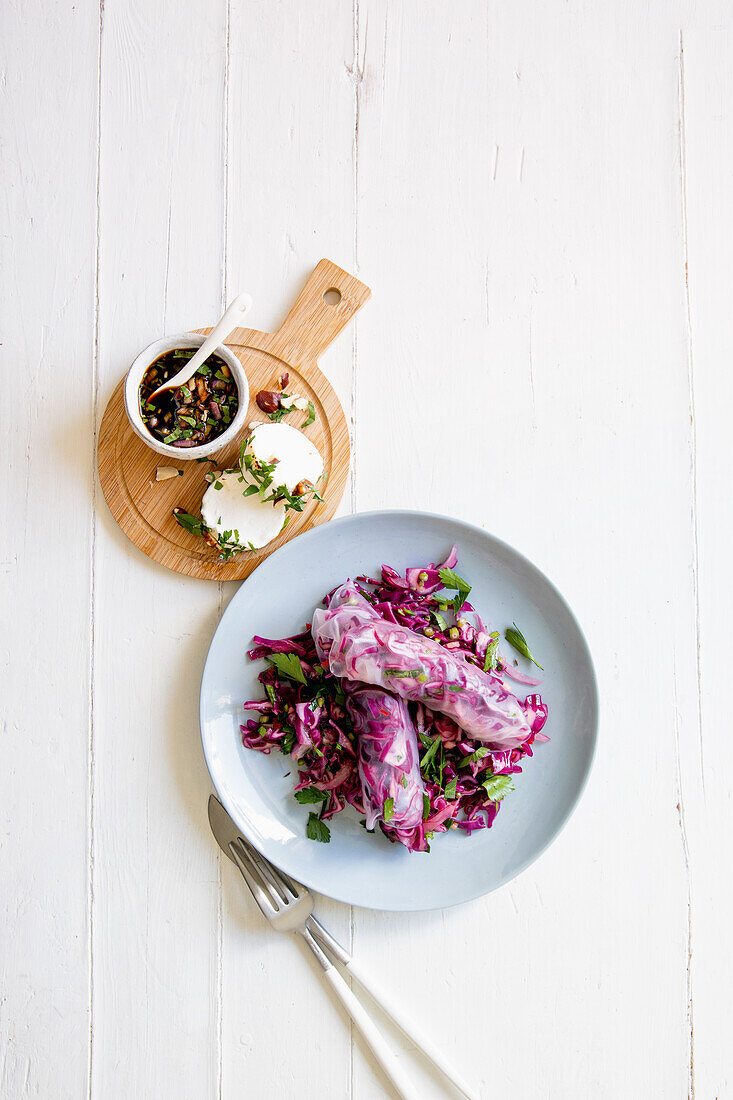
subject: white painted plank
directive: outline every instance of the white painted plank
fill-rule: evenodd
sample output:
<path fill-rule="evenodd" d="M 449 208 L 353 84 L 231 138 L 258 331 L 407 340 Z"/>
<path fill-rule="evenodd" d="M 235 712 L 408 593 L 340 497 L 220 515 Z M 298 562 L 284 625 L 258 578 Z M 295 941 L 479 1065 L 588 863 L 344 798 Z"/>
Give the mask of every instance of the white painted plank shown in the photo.
<path fill-rule="evenodd" d="M 290 0 L 275 6 L 234 1 L 231 6 L 230 31 L 227 246 L 227 284 L 229 296 L 245 288 L 255 297 L 251 326 L 268 332 L 279 325 L 313 267 L 324 256 L 354 272 L 354 93 L 352 78 L 353 30 L 351 10 L 335 0 L 306 5 Z M 293 938 L 274 935 L 253 906 L 233 867 L 224 860 L 223 999 L 223 1048 L 222 1096 L 345 1097 L 350 1094 L 350 1037 L 348 1024 L 322 986 L 320 976 Z M 352 412 L 353 347 L 358 320 L 322 357 L 321 366 L 338 392 L 348 417 Z M 344 941 L 349 941 L 349 909 L 319 898 L 318 911 L 325 923 Z M 236 589 L 225 585 L 227 598 Z M 348 489 L 343 508 L 349 509 Z"/>
<path fill-rule="evenodd" d="M 695 1096 L 729 1097 L 733 1082 L 728 1002 L 733 980 L 733 960 L 728 948 L 733 892 L 727 866 L 727 840 L 733 829 L 731 794 L 733 751 L 721 710 L 727 681 L 732 597 L 729 549 L 733 518 L 728 472 L 731 464 L 730 413 L 733 401 L 730 365 L 733 354 L 733 331 L 730 314 L 733 286 L 731 183 L 733 176 L 732 107 L 733 30 L 729 18 L 712 20 L 708 11 L 703 19 L 693 18 L 682 34 L 683 184 L 689 288 L 689 362 L 691 382 L 690 434 L 696 453 L 690 474 L 694 490 L 695 540 L 690 546 L 691 564 L 697 578 L 699 650 L 690 644 L 682 656 L 691 669 L 700 672 L 700 719 L 680 724 L 683 808 L 691 870 L 691 1024 L 693 1040 Z"/>
<path fill-rule="evenodd" d="M 361 0 L 359 10 L 365 54 L 359 132 L 359 257 L 378 291 L 359 332 L 359 379 L 368 368 L 370 384 L 357 388 L 357 505 L 360 509 L 408 503 L 477 521 L 530 554 L 565 590 L 589 634 L 602 686 L 603 724 L 595 775 L 576 819 L 541 862 L 498 895 L 435 918 L 358 915 L 356 949 L 369 966 L 412 973 L 410 1004 L 431 1006 L 435 1034 L 486 1091 L 513 1097 L 683 1095 L 688 1075 L 686 1000 L 687 885 L 679 825 L 674 723 L 695 720 L 694 681 L 674 682 L 674 635 L 678 614 L 690 618 L 687 392 L 677 149 L 677 27 L 659 11 L 642 13 L 636 6 L 520 5 L 395 5 Z M 356 1095 L 379 1096 L 379 1089 L 357 1064 Z"/>
<path fill-rule="evenodd" d="M 204 657 L 220 611 L 217 586 L 185 579 L 152 564 L 122 537 L 102 503 L 97 527 L 94 748 L 94 1037 L 92 1093 L 99 1097 L 212 1097 L 217 1095 L 219 1074 L 218 859 L 205 816 L 209 786 L 199 742 L 197 699 Z M 137 351 L 154 337 L 214 321 L 220 313 L 223 246 L 224 85 L 227 5 L 203 0 L 181 7 L 163 2 L 116 0 L 105 3 L 102 57 L 100 283 L 99 339 L 102 400 L 98 412 Z"/>
<path fill-rule="evenodd" d="M 99 410 L 136 351 L 157 334 L 207 322 L 239 288 L 255 294 L 254 326 L 274 328 L 315 262 L 324 255 L 361 274 L 375 296 L 322 363 L 356 422 L 355 477 L 345 507 L 423 506 L 474 520 L 518 545 L 559 582 L 587 629 L 600 674 L 605 719 L 594 777 L 574 822 L 538 865 L 500 893 L 445 914 L 382 916 L 319 901 L 319 912 L 376 975 L 410 970 L 406 1005 L 489 1096 L 726 1096 L 730 1091 L 726 1001 L 733 977 L 725 946 L 731 899 L 719 852 L 730 827 L 730 754 L 717 717 L 727 644 L 725 536 L 732 524 L 725 482 L 730 345 L 730 12 L 725 4 L 520 4 L 340 3 L 217 4 L 109 0 L 104 4 L 99 319 Z M 2 162 L 7 228 L 2 236 L 3 360 L 37 399 L 13 404 L 3 505 L 21 520 L 3 533 L 3 624 L 12 644 L 3 679 L 6 767 L 1 776 L 0 1094 L 85 1095 L 92 1033 L 92 1096 L 383 1096 L 384 1084 L 357 1046 L 351 1062 L 348 1027 L 297 944 L 265 928 L 228 862 L 219 870 L 204 811 L 209 784 L 199 746 L 196 706 L 203 657 L 229 591 L 187 581 L 148 563 L 117 531 L 96 489 L 93 869 L 88 868 L 90 539 L 98 11 L 59 3 L 3 11 Z M 51 524 L 64 567 L 49 580 L 46 535 Z M 48 473 L 39 458 L 51 437 L 59 460 Z M 93 884 L 90 1015 L 88 883 Z M 58 380 L 65 364 L 76 390 Z"/>
<path fill-rule="evenodd" d="M 98 13 L 93 7 L 28 5 L 4 5 L 0 22 L 0 187 L 3 197 L 0 249 L 1 347 L 4 397 L 0 407 L 3 446 L 0 617 L 2 637 L 2 765 L 0 769 L 0 1096 L 86 1096 L 89 1052 L 88 803 L 90 530 L 93 448 L 92 393 Z"/>

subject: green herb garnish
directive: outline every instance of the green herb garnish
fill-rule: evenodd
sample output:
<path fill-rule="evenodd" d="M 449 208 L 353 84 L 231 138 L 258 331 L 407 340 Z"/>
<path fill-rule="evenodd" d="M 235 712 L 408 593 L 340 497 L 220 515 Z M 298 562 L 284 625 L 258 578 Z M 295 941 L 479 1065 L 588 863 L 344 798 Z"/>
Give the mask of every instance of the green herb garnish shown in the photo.
<path fill-rule="evenodd" d="M 444 633 L 448 631 L 448 624 L 443 616 L 440 612 L 430 609 L 430 615 L 440 631 Z"/>
<path fill-rule="evenodd" d="M 458 590 L 458 594 L 453 601 L 453 608 L 456 614 L 459 614 L 467 598 L 471 591 L 471 586 L 462 578 L 451 569 L 439 569 L 439 576 L 444 587 Z"/>
<path fill-rule="evenodd" d="M 457 790 L 457 784 L 458 780 L 455 776 L 445 788 L 444 795 L 447 800 L 452 800 L 456 798 Z"/>
<path fill-rule="evenodd" d="M 495 670 L 498 664 L 497 655 L 499 640 L 498 632 L 494 632 L 491 636 L 492 640 L 487 646 L 486 652 L 483 665 L 483 670 L 487 672 Z"/>
<path fill-rule="evenodd" d="M 282 755 L 290 754 L 296 741 L 296 736 L 294 732 L 290 732 L 283 737 L 280 743 L 280 747 Z"/>
<path fill-rule="evenodd" d="M 481 784 L 487 792 L 490 799 L 495 802 L 502 800 L 507 794 L 515 789 L 512 783 L 512 777 L 507 775 L 492 775 Z"/>
<path fill-rule="evenodd" d="M 542 671 L 544 671 L 543 667 L 536 660 L 530 651 L 525 638 L 515 623 L 505 631 L 505 638 L 513 648 L 535 665 Z"/>
<path fill-rule="evenodd" d="M 442 743 L 440 737 L 435 737 L 426 751 L 420 761 L 420 770 L 425 769 L 430 764 Z"/>
<path fill-rule="evenodd" d="M 294 796 L 297 802 L 301 804 L 313 804 L 327 801 L 329 797 L 329 793 L 314 787 L 307 787 L 295 792 Z"/>
<path fill-rule="evenodd" d="M 177 522 L 186 530 L 195 535 L 203 535 L 205 528 L 202 520 L 189 514 L 182 512 L 174 512 L 173 515 Z"/>
<path fill-rule="evenodd" d="M 306 828 L 306 835 L 309 839 L 324 843 L 330 843 L 330 831 L 328 827 L 315 813 L 311 812 L 308 817 Z"/>
<path fill-rule="evenodd" d="M 394 798 L 390 797 L 385 800 L 383 810 L 383 819 L 385 823 L 388 823 L 394 815 Z"/>
<path fill-rule="evenodd" d="M 281 674 L 305 686 L 306 680 L 299 656 L 293 653 L 272 653 L 267 658 L 278 670 Z"/>
<path fill-rule="evenodd" d="M 314 405 L 312 401 L 308 401 L 308 418 L 303 422 L 302 428 L 306 428 L 315 421 L 315 412 Z"/>
<path fill-rule="evenodd" d="M 480 747 L 474 752 L 463 757 L 459 762 L 458 766 L 462 768 L 473 763 L 477 763 L 486 756 L 490 754 L 491 750 L 486 747 Z"/>

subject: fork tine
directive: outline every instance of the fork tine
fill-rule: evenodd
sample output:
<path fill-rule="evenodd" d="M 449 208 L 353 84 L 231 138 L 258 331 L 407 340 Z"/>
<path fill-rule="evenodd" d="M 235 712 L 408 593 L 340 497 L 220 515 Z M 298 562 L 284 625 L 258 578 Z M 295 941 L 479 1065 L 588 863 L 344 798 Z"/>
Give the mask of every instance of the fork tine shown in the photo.
<path fill-rule="evenodd" d="M 240 841 L 247 849 L 250 856 L 254 861 L 258 862 L 261 868 L 266 868 L 269 873 L 278 880 L 283 887 L 297 900 L 308 893 L 307 888 L 298 883 L 283 871 L 276 867 L 245 838 L 239 837 Z"/>
<path fill-rule="evenodd" d="M 239 844 L 235 843 L 230 844 L 230 850 L 250 890 L 254 899 L 265 916 L 271 921 L 280 909 L 276 899 L 272 897 L 272 887 L 262 877 L 259 870 L 253 862 L 248 852 L 242 848 L 241 837 Z"/>
<path fill-rule="evenodd" d="M 286 882 L 286 876 L 275 867 L 245 839 L 240 837 L 240 842 L 246 850 L 251 861 L 256 865 L 262 876 L 268 878 L 283 904 L 287 906 L 291 900 L 288 896 L 288 890 L 296 900 L 299 896 L 292 887 L 292 883 Z"/>

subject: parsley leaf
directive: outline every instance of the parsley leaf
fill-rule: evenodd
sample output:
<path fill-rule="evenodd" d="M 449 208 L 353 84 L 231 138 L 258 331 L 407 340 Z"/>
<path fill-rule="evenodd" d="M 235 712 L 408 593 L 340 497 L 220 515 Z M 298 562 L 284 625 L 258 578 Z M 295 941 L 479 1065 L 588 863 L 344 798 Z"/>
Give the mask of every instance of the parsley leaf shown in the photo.
<path fill-rule="evenodd" d="M 394 815 L 394 798 L 390 797 L 385 800 L 383 810 L 383 819 L 385 823 L 388 823 Z"/>
<path fill-rule="evenodd" d="M 430 609 L 430 615 L 438 628 L 442 632 L 447 632 L 448 628 L 446 620 L 440 612 Z"/>
<path fill-rule="evenodd" d="M 448 784 L 445 789 L 444 793 L 446 800 L 452 800 L 456 798 L 457 792 L 457 784 L 458 780 L 455 776 Z"/>
<path fill-rule="evenodd" d="M 492 775 L 481 784 L 483 786 L 491 800 L 496 802 L 501 800 L 509 793 L 515 789 L 512 783 L 512 777 L 507 775 Z"/>
<path fill-rule="evenodd" d="M 316 418 L 315 413 L 314 405 L 312 401 L 308 401 L 308 417 L 302 425 L 302 429 L 307 427 L 314 422 Z"/>
<path fill-rule="evenodd" d="M 184 512 L 175 510 L 173 514 L 176 521 L 186 530 L 195 535 L 203 535 L 205 528 L 202 520 Z"/>
<path fill-rule="evenodd" d="M 430 810 L 431 804 L 429 795 L 425 792 L 423 795 L 423 820 L 427 820 L 430 814 Z"/>
<path fill-rule="evenodd" d="M 463 757 L 459 762 L 458 767 L 464 767 L 473 763 L 477 763 L 492 751 L 488 747 L 482 746 L 472 753 Z"/>
<path fill-rule="evenodd" d="M 515 623 L 505 631 L 505 638 L 513 648 L 533 663 L 542 671 L 544 671 L 543 667 L 538 663 L 530 651 L 525 638 Z"/>
<path fill-rule="evenodd" d="M 433 740 L 420 761 L 420 770 L 425 769 L 432 760 L 441 744 L 441 738 L 436 736 Z"/>
<path fill-rule="evenodd" d="M 458 589 L 458 594 L 453 601 L 453 607 L 456 614 L 459 614 L 467 598 L 471 591 L 471 586 L 462 578 L 451 569 L 439 569 L 439 576 L 442 583 L 445 588 L 454 589 Z"/>
<path fill-rule="evenodd" d="M 309 839 L 324 843 L 330 843 L 330 831 L 328 827 L 315 813 L 311 812 L 308 817 L 306 828 L 306 835 Z"/>
<path fill-rule="evenodd" d="M 495 670 L 498 664 L 497 655 L 499 640 L 498 633 L 487 646 L 486 652 L 484 660 L 483 669 L 486 672 Z"/>
<path fill-rule="evenodd" d="M 328 792 L 320 790 L 314 787 L 307 787 L 295 792 L 294 796 L 297 802 L 301 804 L 313 804 L 327 801 L 329 796 Z"/>
<path fill-rule="evenodd" d="M 267 658 L 278 670 L 281 674 L 305 686 L 306 680 L 299 656 L 293 653 L 272 653 Z"/>

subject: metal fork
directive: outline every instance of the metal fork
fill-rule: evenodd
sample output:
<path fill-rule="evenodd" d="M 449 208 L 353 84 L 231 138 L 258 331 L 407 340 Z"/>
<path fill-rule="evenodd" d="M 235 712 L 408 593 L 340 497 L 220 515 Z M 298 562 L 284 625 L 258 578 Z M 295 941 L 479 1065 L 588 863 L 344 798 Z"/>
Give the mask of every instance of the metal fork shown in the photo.
<path fill-rule="evenodd" d="M 345 966 L 408 1039 L 469 1100 L 478 1100 L 477 1095 L 446 1062 L 442 1055 L 427 1038 L 417 1036 L 415 1027 L 407 1021 L 397 1006 L 390 1004 L 384 994 L 378 991 L 356 965 L 350 955 L 313 915 L 314 900 L 309 890 L 273 865 L 236 831 L 236 826 L 213 794 L 209 802 L 209 816 L 212 830 L 221 848 L 237 865 L 260 909 L 277 931 L 296 932 L 303 937 L 322 968 L 325 978 L 356 1025 L 398 1093 L 405 1100 L 418 1100 L 419 1093 L 413 1085 L 407 1070 L 387 1042 L 362 1003 L 356 998 L 329 955 Z"/>

